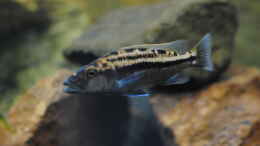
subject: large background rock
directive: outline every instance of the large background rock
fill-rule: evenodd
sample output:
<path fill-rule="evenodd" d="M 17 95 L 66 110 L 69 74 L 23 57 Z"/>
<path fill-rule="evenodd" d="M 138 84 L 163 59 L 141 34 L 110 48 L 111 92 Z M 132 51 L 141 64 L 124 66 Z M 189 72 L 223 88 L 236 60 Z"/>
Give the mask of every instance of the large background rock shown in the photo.
<path fill-rule="evenodd" d="M 218 75 L 229 65 L 234 46 L 234 39 L 238 24 L 236 9 L 233 5 L 228 2 L 221 0 L 174 0 L 168 2 L 147 6 L 143 6 L 121 9 L 114 11 L 102 17 L 85 32 L 81 37 L 74 41 L 71 47 L 64 51 L 65 56 L 69 61 L 80 64 L 86 64 L 93 60 L 94 58 L 105 54 L 106 53 L 124 46 L 136 44 L 149 43 L 158 43 L 167 42 L 179 39 L 199 40 L 204 35 L 209 32 L 212 32 L 214 39 L 214 52 L 213 56 L 216 70 L 214 75 Z M 194 73 L 194 76 L 203 78 L 208 81 L 208 74 L 201 76 L 201 73 Z"/>

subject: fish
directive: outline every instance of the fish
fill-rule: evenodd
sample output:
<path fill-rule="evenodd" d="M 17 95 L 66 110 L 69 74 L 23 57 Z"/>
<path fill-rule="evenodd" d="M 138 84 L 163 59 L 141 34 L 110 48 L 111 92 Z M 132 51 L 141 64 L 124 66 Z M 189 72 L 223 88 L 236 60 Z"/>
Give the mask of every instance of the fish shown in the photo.
<path fill-rule="evenodd" d="M 195 45 L 191 46 L 191 41 L 187 40 L 177 40 L 172 42 L 159 44 L 151 44 L 135 45 L 124 47 L 109 53 L 99 58 L 88 64 L 83 66 L 64 81 L 64 92 L 72 94 L 79 93 L 119 93 L 130 97 L 149 96 L 149 90 L 154 87 L 159 85 L 162 86 L 169 86 L 179 84 L 185 84 L 190 81 L 190 77 L 182 72 L 189 68 L 199 68 L 204 71 L 211 72 L 214 70 L 212 59 L 212 36 L 210 32 L 202 37 L 202 39 Z"/>

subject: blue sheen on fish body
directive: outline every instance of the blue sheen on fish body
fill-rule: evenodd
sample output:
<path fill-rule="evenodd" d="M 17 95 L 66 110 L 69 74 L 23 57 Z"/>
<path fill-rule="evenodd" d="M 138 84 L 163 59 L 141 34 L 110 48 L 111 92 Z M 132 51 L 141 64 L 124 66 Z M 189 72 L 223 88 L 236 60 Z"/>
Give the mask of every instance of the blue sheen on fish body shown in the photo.
<path fill-rule="evenodd" d="M 120 79 L 116 81 L 117 83 L 117 87 L 120 88 L 118 89 L 123 88 L 131 84 L 132 83 L 133 83 L 141 79 L 143 75 L 143 72 L 136 72 L 124 78 Z"/>
<path fill-rule="evenodd" d="M 134 98 L 147 97 L 151 96 L 151 94 L 149 93 L 142 93 L 144 94 L 138 93 L 140 94 L 136 93 L 138 94 L 124 94 L 124 96 L 126 96 L 130 98 Z"/>

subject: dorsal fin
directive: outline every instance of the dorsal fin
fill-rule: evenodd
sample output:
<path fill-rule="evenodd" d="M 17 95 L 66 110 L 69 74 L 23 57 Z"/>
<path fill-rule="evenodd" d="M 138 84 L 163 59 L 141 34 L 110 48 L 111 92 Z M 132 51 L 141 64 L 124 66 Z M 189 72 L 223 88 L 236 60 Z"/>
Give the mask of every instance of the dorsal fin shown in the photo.
<path fill-rule="evenodd" d="M 186 40 L 179 40 L 175 41 L 166 43 L 158 44 L 150 44 L 134 45 L 121 48 L 122 49 L 139 48 L 144 48 L 151 49 L 149 48 L 160 49 L 165 49 L 175 51 L 180 54 L 184 54 L 182 53 L 186 52 L 191 49 L 191 42 Z"/>

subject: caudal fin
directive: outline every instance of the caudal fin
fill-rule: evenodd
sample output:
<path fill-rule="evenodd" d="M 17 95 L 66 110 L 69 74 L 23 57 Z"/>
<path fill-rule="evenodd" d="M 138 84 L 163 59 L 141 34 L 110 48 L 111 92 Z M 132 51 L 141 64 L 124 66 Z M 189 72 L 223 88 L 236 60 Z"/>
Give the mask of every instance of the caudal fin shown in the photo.
<path fill-rule="evenodd" d="M 195 50 L 196 48 L 197 54 L 197 59 L 198 57 L 196 64 L 204 69 L 204 70 L 209 71 L 213 71 L 214 69 L 214 68 L 212 60 L 212 35 L 209 33 L 205 35 L 194 48 Z"/>

